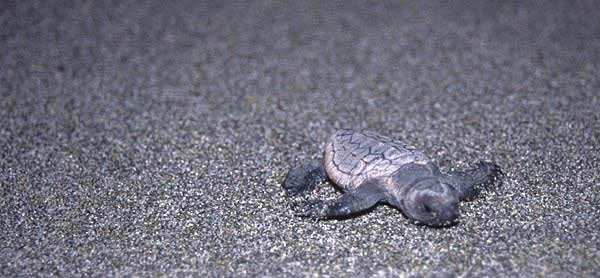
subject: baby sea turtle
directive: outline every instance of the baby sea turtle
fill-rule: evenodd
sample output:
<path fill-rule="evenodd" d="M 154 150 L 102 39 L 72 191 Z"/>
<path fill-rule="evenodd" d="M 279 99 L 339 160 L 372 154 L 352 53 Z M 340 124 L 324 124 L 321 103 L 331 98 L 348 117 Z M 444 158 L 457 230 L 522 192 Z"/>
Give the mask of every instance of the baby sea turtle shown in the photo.
<path fill-rule="evenodd" d="M 320 219 L 346 217 L 366 210 L 379 203 L 385 203 L 400 209 L 408 217 L 418 223 L 433 226 L 442 226 L 455 223 L 459 215 L 458 201 L 470 200 L 478 196 L 480 190 L 490 185 L 501 172 L 498 165 L 487 162 L 479 162 L 476 168 L 465 171 L 442 174 L 437 166 L 425 154 L 403 142 L 368 131 L 338 130 L 330 139 L 326 146 L 323 161 L 310 161 L 290 169 L 282 185 L 291 196 L 313 190 L 317 184 L 328 179 L 338 186 L 345 193 L 339 198 L 331 202 L 320 201 L 306 202 L 300 215 Z"/>

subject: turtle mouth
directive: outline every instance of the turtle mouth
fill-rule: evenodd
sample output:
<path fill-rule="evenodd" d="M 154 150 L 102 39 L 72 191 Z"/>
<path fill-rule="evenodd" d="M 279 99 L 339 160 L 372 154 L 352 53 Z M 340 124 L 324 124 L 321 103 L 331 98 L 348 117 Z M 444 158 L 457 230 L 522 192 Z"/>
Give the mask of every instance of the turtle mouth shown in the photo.
<path fill-rule="evenodd" d="M 459 222 L 458 218 L 459 219 L 458 215 L 453 215 L 449 217 L 445 217 L 436 212 L 435 212 L 428 215 L 430 216 L 424 217 L 414 217 L 413 215 L 413 218 L 417 224 L 420 224 L 435 227 L 446 227 L 455 225 Z"/>
<path fill-rule="evenodd" d="M 449 210 L 441 213 L 436 211 L 425 209 L 425 214 L 428 217 L 422 218 L 421 223 L 431 226 L 437 226 L 441 227 L 454 225 L 458 222 L 459 216 L 458 212 L 455 210 Z"/>

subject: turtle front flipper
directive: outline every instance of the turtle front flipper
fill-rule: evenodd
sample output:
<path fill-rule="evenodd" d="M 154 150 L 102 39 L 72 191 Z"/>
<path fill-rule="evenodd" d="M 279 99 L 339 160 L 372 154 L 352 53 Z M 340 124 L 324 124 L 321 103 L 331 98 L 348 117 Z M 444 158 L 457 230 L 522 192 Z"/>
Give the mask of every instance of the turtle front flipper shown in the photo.
<path fill-rule="evenodd" d="M 475 168 L 470 169 L 463 172 L 452 172 L 447 175 L 446 180 L 448 182 L 456 189 L 459 200 L 471 200 L 479 196 L 482 189 L 486 189 L 496 181 L 503 174 L 498 165 L 488 162 L 480 161 Z"/>
<path fill-rule="evenodd" d="M 345 192 L 341 197 L 331 202 L 327 202 L 319 200 L 315 201 L 309 201 L 304 204 L 304 211 L 297 214 L 298 216 L 322 220 L 326 219 L 339 218 L 350 216 L 368 209 L 385 199 L 380 187 L 379 181 L 366 181 L 354 190 Z"/>
<path fill-rule="evenodd" d="M 303 164 L 293 167 L 288 173 L 282 185 L 283 187 L 290 196 L 295 196 L 300 194 L 306 192 L 313 190 L 317 184 L 327 180 L 327 175 L 323 166 L 321 162 L 314 160 Z"/>

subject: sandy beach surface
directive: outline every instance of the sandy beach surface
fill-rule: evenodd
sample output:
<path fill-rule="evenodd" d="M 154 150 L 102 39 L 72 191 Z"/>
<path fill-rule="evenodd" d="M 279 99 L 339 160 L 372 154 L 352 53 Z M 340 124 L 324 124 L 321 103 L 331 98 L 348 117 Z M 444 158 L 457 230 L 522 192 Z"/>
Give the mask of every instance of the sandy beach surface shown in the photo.
<path fill-rule="evenodd" d="M 249 1 L 1 1 L 0 8 L 0 276 L 248 276 L 411 277 L 499 276 L 539 277 L 600 276 L 600 54 L 599 1 Z M 291 201 L 279 186 L 291 165 L 320 157 L 325 140 L 338 128 L 367 129 L 408 141 L 423 150 L 445 171 L 464 169 L 484 159 L 498 163 L 506 174 L 501 186 L 475 201 L 462 204 L 460 223 L 452 228 L 436 229 L 414 225 L 396 209 L 380 205 L 368 214 L 341 221 L 314 222 L 292 216 Z M 307 198 L 333 199 L 341 193 L 324 183 Z"/>

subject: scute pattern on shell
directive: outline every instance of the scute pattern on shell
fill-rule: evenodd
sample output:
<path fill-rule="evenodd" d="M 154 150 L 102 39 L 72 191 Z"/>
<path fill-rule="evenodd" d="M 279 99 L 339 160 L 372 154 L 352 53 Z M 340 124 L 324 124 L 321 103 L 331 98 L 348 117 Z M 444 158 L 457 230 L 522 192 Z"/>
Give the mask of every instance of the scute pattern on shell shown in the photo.
<path fill-rule="evenodd" d="M 325 159 L 324 163 L 328 176 L 338 185 L 346 190 L 355 188 L 368 179 L 375 178 L 384 178 L 392 174 L 402 166 L 408 163 L 420 163 L 425 164 L 430 161 L 428 157 L 412 146 L 398 140 L 371 132 L 365 131 L 340 130 L 333 134 L 326 146 L 325 151 Z"/>

